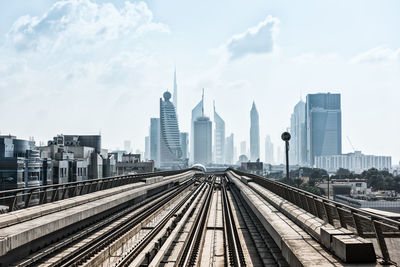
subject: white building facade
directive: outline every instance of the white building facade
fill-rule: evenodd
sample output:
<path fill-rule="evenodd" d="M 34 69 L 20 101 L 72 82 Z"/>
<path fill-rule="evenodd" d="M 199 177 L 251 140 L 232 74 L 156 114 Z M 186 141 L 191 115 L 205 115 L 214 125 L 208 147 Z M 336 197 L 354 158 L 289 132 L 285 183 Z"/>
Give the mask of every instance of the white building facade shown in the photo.
<path fill-rule="evenodd" d="M 330 172 L 336 172 L 340 168 L 344 168 L 356 173 L 360 173 L 371 168 L 375 168 L 379 170 L 390 170 L 392 166 L 392 160 L 390 156 L 385 156 L 365 155 L 360 152 L 362 151 L 356 151 L 353 153 L 344 154 L 340 155 L 318 156 L 315 157 L 315 167 L 324 169 Z"/>

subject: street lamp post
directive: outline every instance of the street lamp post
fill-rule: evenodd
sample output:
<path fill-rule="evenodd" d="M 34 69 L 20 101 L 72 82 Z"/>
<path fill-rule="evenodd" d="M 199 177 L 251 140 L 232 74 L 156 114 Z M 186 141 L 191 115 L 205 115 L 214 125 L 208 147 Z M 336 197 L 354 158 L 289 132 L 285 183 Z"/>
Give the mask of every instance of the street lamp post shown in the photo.
<path fill-rule="evenodd" d="M 290 133 L 288 132 L 283 132 L 281 136 L 282 140 L 285 141 L 286 160 L 286 172 L 287 180 L 289 181 L 289 149 L 289 141 L 291 137 Z"/>
<path fill-rule="evenodd" d="M 328 193 L 328 199 L 330 199 L 330 178 L 328 173 L 327 177 L 328 191 L 327 189 Z"/>

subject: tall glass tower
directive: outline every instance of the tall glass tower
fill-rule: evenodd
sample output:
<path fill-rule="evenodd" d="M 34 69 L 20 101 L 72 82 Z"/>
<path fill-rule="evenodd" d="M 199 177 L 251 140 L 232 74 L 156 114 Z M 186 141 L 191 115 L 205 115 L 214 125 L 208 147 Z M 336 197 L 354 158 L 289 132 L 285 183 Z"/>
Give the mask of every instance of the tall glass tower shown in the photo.
<path fill-rule="evenodd" d="M 190 156 L 189 158 L 191 163 L 195 162 L 194 161 L 194 124 L 197 119 L 203 116 L 204 110 L 204 90 L 203 88 L 202 98 L 200 102 L 192 109 L 191 123 L 190 142 Z"/>
<path fill-rule="evenodd" d="M 175 107 L 176 113 L 177 115 L 178 111 L 178 91 L 176 77 L 176 67 L 174 70 L 174 80 L 173 89 L 174 87 L 173 92 L 173 103 Z"/>
<path fill-rule="evenodd" d="M 194 159 L 194 163 L 199 163 L 205 165 L 209 165 L 212 161 L 212 123 L 208 117 L 203 116 L 198 118 L 194 123 Z"/>
<path fill-rule="evenodd" d="M 170 101 L 171 95 L 168 91 L 163 94 L 164 102 L 160 97 L 160 168 L 170 168 L 174 169 L 182 167 L 182 152 L 180 144 L 180 136 L 178 123 L 174 105 Z"/>
<path fill-rule="evenodd" d="M 274 148 L 273 144 L 269 135 L 267 135 L 265 139 L 265 163 L 269 164 L 273 164 L 275 163 L 274 156 Z"/>
<path fill-rule="evenodd" d="M 228 164 L 234 164 L 236 159 L 234 157 L 235 152 L 234 151 L 234 135 L 232 132 L 231 135 L 227 137 L 226 136 L 225 143 L 225 162 L 223 163 Z"/>
<path fill-rule="evenodd" d="M 151 118 L 150 121 L 150 159 L 155 161 L 155 167 L 159 167 L 160 141 L 160 119 L 158 118 Z"/>
<path fill-rule="evenodd" d="M 214 106 L 214 121 L 215 125 L 214 132 L 214 143 L 215 163 L 220 164 L 226 163 L 224 162 L 225 144 L 225 123 L 224 121 L 215 110 L 215 103 Z"/>
<path fill-rule="evenodd" d="M 251 161 L 255 161 L 259 159 L 260 157 L 260 145 L 259 124 L 259 115 L 254 102 L 253 100 L 253 104 L 250 113 L 251 124 L 250 127 L 250 159 Z"/>
<path fill-rule="evenodd" d="M 291 164 L 306 165 L 307 163 L 307 148 L 306 125 L 306 105 L 303 101 L 299 101 L 294 108 L 294 112 L 292 113 L 291 120 L 291 140 L 290 142 Z"/>
<path fill-rule="evenodd" d="M 321 93 L 317 94 L 311 94 L 307 95 L 306 112 L 307 142 L 307 159 L 310 166 L 314 166 L 315 156 L 338 155 L 342 153 L 341 113 L 341 103 L 340 94 Z"/>
<path fill-rule="evenodd" d="M 188 157 L 188 147 L 189 139 L 188 141 L 189 135 L 187 132 L 181 132 L 180 135 L 180 141 L 182 152 L 182 157 L 183 159 L 187 159 Z"/>

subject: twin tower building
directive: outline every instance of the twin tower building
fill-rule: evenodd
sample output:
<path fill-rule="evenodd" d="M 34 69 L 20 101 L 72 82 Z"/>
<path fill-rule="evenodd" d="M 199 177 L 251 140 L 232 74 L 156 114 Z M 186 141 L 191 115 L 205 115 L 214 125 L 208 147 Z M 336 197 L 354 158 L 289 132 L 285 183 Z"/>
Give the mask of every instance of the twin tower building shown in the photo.
<path fill-rule="evenodd" d="M 208 165 L 212 163 L 229 165 L 235 163 L 234 154 L 234 138 L 233 134 L 225 138 L 225 122 L 217 113 L 214 106 L 214 148 L 213 150 L 212 129 L 212 123 L 210 119 L 204 115 L 204 89 L 201 100 L 192 110 L 190 144 L 190 154 L 188 150 L 189 138 L 189 133 L 179 131 L 177 112 L 177 94 L 176 71 L 174 73 L 174 95 L 171 103 L 171 93 L 167 91 L 160 100 L 160 118 L 151 118 L 150 125 L 150 134 L 146 139 L 150 159 L 155 161 L 155 166 L 162 169 L 179 169 L 187 167 L 189 163 L 196 164 Z M 253 161 L 259 159 L 259 121 L 258 114 L 254 102 L 251 111 L 250 148 L 250 156 Z"/>

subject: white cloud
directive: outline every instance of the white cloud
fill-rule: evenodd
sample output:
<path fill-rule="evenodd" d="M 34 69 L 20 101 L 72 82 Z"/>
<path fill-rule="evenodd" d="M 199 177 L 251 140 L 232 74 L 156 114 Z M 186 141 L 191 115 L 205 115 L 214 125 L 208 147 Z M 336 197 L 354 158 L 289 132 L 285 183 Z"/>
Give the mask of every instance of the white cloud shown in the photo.
<path fill-rule="evenodd" d="M 383 46 L 380 46 L 369 50 L 354 57 L 349 61 L 352 63 L 386 63 L 395 61 L 399 59 L 400 59 L 400 48 L 396 50 Z"/>
<path fill-rule="evenodd" d="M 273 51 L 276 45 L 276 38 L 278 33 L 278 29 L 279 19 L 275 18 L 269 15 L 265 20 L 259 23 L 256 27 L 250 28 L 243 33 L 234 36 L 224 45 L 230 54 L 230 59 L 235 59 L 243 57 L 249 54 L 269 53 Z"/>
<path fill-rule="evenodd" d="M 68 49 L 79 48 L 75 51 L 87 52 L 92 46 L 97 47 L 103 44 L 123 37 L 129 39 L 140 36 L 147 32 L 154 31 L 169 32 L 167 25 L 153 22 L 152 14 L 145 3 L 141 2 L 137 3 L 132 3 L 127 1 L 123 7 L 119 9 L 110 3 L 98 4 L 89 0 L 66 0 L 56 2 L 42 17 L 32 17 L 28 15 L 20 17 L 12 26 L 7 35 L 7 44 L 13 47 L 19 51 L 24 51 L 28 50 L 52 52 Z"/>
<path fill-rule="evenodd" d="M 163 79 L 154 79 L 154 72 L 161 78 L 166 67 L 159 61 L 160 53 L 150 45 L 158 41 L 162 42 L 169 37 L 169 27 L 162 23 L 155 22 L 151 11 L 144 2 L 126 2 L 120 7 L 111 3 L 97 3 L 92 0 L 62 0 L 55 3 L 41 16 L 26 15 L 15 20 L 7 34 L 4 43 L 0 44 L 0 114 L 8 114 L 13 111 L 13 116 L 0 116 L 2 123 L 0 130 L 13 133 L 23 138 L 32 135 L 43 141 L 58 133 L 65 132 L 97 133 L 101 127 L 105 136 L 109 135 L 112 144 L 134 136 L 138 140 L 147 133 L 147 128 L 136 129 L 135 124 L 119 123 L 115 116 L 124 121 L 137 121 L 145 118 L 134 117 L 140 112 L 150 113 L 153 106 L 134 104 L 139 98 L 144 102 L 153 100 L 157 108 L 158 89 L 161 91 Z"/>

